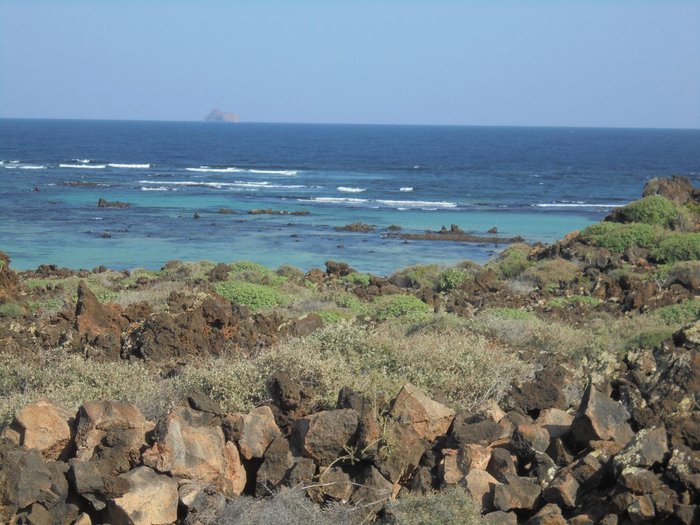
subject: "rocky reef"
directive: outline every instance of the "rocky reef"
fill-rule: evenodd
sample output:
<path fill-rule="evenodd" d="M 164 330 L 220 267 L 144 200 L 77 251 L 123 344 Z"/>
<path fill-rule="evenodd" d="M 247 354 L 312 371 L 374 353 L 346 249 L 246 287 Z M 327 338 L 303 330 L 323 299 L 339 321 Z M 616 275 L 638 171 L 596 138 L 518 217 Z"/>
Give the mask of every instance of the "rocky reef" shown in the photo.
<path fill-rule="evenodd" d="M 226 122 L 235 123 L 241 121 L 238 115 L 234 113 L 230 112 L 225 112 L 215 107 L 204 119 L 205 122 Z"/>

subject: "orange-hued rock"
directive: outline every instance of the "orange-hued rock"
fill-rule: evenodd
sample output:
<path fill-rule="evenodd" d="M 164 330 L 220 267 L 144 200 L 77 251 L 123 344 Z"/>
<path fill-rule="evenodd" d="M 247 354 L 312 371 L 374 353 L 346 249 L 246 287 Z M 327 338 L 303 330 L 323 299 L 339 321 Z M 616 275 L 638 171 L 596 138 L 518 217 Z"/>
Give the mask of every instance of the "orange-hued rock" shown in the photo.
<path fill-rule="evenodd" d="M 267 448 L 274 439 L 282 434 L 275 421 L 272 410 L 266 406 L 262 406 L 254 409 L 247 415 L 242 416 L 240 436 L 238 440 L 239 448 L 242 456 L 249 460 L 253 458 L 262 458 Z"/>
<path fill-rule="evenodd" d="M 132 404 L 108 401 L 85 402 L 79 409 L 77 417 L 75 441 L 76 449 L 75 459 L 86 461 L 91 460 L 96 449 L 107 436 L 111 435 L 119 437 L 120 447 L 137 454 L 145 443 L 145 434 L 153 428 L 153 424 L 145 419 L 137 407 Z"/>
<path fill-rule="evenodd" d="M 127 480 L 130 488 L 123 496 L 110 500 L 108 506 L 109 522 L 115 525 L 163 525 L 173 523 L 177 520 L 178 496 L 178 482 L 167 475 L 159 474 L 149 467 L 141 466 L 120 476 L 120 478 Z"/>
<path fill-rule="evenodd" d="M 155 433 L 155 444 L 143 454 L 143 463 L 161 472 L 168 473 L 177 479 L 210 484 L 227 496 L 238 496 L 244 489 L 247 477 L 235 445 L 225 440 L 223 431 L 220 426 L 197 426 L 196 415 L 192 417 L 190 409 L 182 408 L 171 413 L 158 424 Z"/>
<path fill-rule="evenodd" d="M 442 404 L 429 398 L 426 394 L 410 383 L 402 388 L 394 401 L 391 412 L 391 416 L 403 423 L 410 424 L 421 438 L 432 441 L 437 437 L 446 434 L 455 416 L 456 412 Z"/>
<path fill-rule="evenodd" d="M 61 405 L 49 400 L 42 399 L 24 406 L 15 416 L 11 427 L 19 434 L 19 443 L 22 447 L 39 450 L 45 459 L 58 459 L 66 454 L 72 446 L 71 440 L 72 436 L 72 426 L 74 422 L 74 414 Z"/>

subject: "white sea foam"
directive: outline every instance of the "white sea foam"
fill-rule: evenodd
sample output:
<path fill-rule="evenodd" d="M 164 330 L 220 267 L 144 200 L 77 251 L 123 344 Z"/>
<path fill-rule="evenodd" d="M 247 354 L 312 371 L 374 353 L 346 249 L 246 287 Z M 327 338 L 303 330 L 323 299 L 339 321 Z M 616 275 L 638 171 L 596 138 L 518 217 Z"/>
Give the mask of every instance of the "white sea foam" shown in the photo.
<path fill-rule="evenodd" d="M 174 188 L 168 188 L 164 186 L 161 186 L 157 187 L 140 187 L 141 191 L 176 191 L 176 189 Z"/>
<path fill-rule="evenodd" d="M 19 169 L 28 170 L 41 170 L 46 169 L 46 165 L 21 165 L 20 164 Z"/>
<path fill-rule="evenodd" d="M 84 163 L 80 164 L 65 164 L 63 163 L 58 165 L 60 168 L 83 169 L 102 169 L 106 168 L 106 164 L 88 164 Z M 79 161 L 82 162 L 84 161 Z"/>
<path fill-rule="evenodd" d="M 251 169 L 245 170 L 250 173 L 261 174 L 283 175 L 286 176 L 296 176 L 298 172 L 295 170 L 271 170 Z"/>
<path fill-rule="evenodd" d="M 360 203 L 365 203 L 369 201 L 367 199 L 353 198 L 328 197 L 327 197 L 317 197 L 310 200 L 314 202 L 325 203 L 351 203 L 355 204 Z M 304 198 L 299 200 L 305 200 Z"/>
<path fill-rule="evenodd" d="M 273 184 L 268 181 L 253 182 L 247 181 L 223 182 L 182 181 L 160 181 L 140 180 L 138 184 L 152 184 L 174 186 L 201 187 L 209 187 L 218 189 L 225 188 L 265 189 L 295 189 L 307 187 L 303 185 L 283 185 Z"/>
<path fill-rule="evenodd" d="M 234 167 L 217 168 L 213 168 L 206 166 L 201 166 L 198 168 L 185 168 L 187 171 L 209 173 L 232 173 L 243 172 L 244 170 Z"/>
<path fill-rule="evenodd" d="M 77 158 L 75 159 L 71 159 L 79 163 L 86 164 L 92 161 L 89 159 L 81 159 Z"/>
<path fill-rule="evenodd" d="M 534 204 L 530 206 L 536 207 L 547 208 L 616 208 L 624 206 L 620 204 L 589 204 L 580 202 L 578 203 L 550 203 Z"/>
<path fill-rule="evenodd" d="M 413 191 L 414 188 L 412 187 L 401 187 L 400 190 L 402 192 L 409 192 Z"/>
<path fill-rule="evenodd" d="M 151 167 L 152 166 L 148 163 L 142 164 L 134 164 L 114 163 L 110 163 L 107 165 L 113 168 L 134 169 L 146 169 Z"/>
<path fill-rule="evenodd" d="M 366 191 L 366 188 L 347 187 L 343 186 L 340 186 L 336 188 L 336 189 L 341 192 L 354 193 L 360 193 Z"/>
<path fill-rule="evenodd" d="M 432 208 L 456 208 L 457 204 L 452 202 L 438 201 L 413 201 L 391 200 L 377 200 L 376 202 L 389 206 L 398 207 L 423 208 L 429 207 Z"/>

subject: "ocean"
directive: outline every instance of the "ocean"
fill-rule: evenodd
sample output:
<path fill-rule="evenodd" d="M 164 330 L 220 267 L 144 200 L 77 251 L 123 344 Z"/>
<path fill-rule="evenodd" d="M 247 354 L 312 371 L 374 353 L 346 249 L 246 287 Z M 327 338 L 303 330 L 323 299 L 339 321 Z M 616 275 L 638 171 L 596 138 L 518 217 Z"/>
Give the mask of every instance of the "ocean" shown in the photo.
<path fill-rule="evenodd" d="M 610 210 L 640 197 L 646 179 L 680 173 L 700 183 L 700 130 L 345 125 L 53 120 L 1 120 L 0 134 L 0 249 L 11 256 L 15 268 L 28 269 L 48 262 L 72 268 L 160 268 L 167 260 L 255 261 L 273 267 L 289 263 L 305 270 L 323 266 L 326 260 L 345 261 L 358 270 L 384 275 L 417 262 L 448 264 L 467 259 L 483 263 L 503 249 L 501 244 L 403 240 L 387 232 L 389 225 L 399 225 L 402 232 L 416 233 L 457 224 L 461 229 L 483 235 L 494 226 L 504 238 L 519 235 L 532 242 L 550 242 L 603 218 Z M 355 222 L 375 225 L 373 233 L 338 232 L 333 228 Z M 309 215 L 250 215 L 252 209 L 285 210 Z M 130 203 L 127 208 L 98 208 L 100 199 Z M 221 208 L 237 212 L 222 215 Z"/>

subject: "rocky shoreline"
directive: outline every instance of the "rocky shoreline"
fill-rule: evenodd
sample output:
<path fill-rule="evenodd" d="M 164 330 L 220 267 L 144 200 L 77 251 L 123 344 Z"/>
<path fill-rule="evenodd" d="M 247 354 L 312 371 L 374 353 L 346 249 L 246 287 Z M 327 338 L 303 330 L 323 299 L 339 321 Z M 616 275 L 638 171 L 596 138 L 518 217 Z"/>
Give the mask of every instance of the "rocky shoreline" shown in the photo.
<path fill-rule="evenodd" d="M 328 261 L 325 270 L 267 269 L 253 263 L 214 264 L 169 262 L 161 271 L 66 270 L 46 264 L 30 272 L 15 273 L 6 254 L 0 254 L 0 386 L 5 397 L 0 412 L 3 440 L 0 446 L 0 523 L 135 523 L 164 524 L 263 523 L 249 517 L 252 504 L 262 516 L 271 508 L 274 523 L 428 523 L 555 524 L 698 523 L 700 508 L 700 192 L 682 177 L 649 181 L 643 199 L 613 213 L 605 222 L 572 234 L 551 246 L 514 244 L 487 266 L 412 267 L 385 278 L 356 272 L 346 264 Z M 433 236 L 470 235 L 455 227 Z"/>

